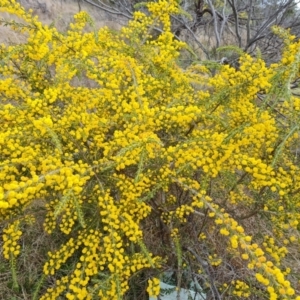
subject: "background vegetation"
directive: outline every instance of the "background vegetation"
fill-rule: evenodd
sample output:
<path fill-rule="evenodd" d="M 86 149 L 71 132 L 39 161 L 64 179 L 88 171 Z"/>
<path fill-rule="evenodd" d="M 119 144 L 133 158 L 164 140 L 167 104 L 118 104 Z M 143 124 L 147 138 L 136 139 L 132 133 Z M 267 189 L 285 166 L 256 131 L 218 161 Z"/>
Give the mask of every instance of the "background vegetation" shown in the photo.
<path fill-rule="evenodd" d="M 236 64 L 238 59 L 234 52 L 227 52 L 219 53 L 215 50 L 222 46 L 235 44 L 246 52 L 253 55 L 258 48 L 261 52 L 264 59 L 268 62 L 274 62 L 278 60 L 280 56 L 280 48 L 282 45 L 282 40 L 270 29 L 275 25 L 284 28 L 290 28 L 292 32 L 295 36 L 299 36 L 300 31 L 299 14 L 299 8 L 300 2 L 296 0 L 197 0 L 183 0 L 178 2 L 179 6 L 187 13 L 179 15 L 171 15 L 172 22 L 172 26 L 171 30 L 177 38 L 187 42 L 194 52 L 194 56 L 185 56 L 183 62 L 185 66 L 195 60 L 195 56 L 199 59 L 219 60 L 225 55 L 231 63 Z M 117 21 L 125 20 L 129 20 L 133 17 L 133 12 L 141 9 L 138 3 L 143 2 L 136 0 L 115 0 L 111 1 L 95 0 L 77 0 L 78 5 L 88 4 L 98 10 L 105 12 Z M 158 34 L 161 28 L 155 28 Z"/>

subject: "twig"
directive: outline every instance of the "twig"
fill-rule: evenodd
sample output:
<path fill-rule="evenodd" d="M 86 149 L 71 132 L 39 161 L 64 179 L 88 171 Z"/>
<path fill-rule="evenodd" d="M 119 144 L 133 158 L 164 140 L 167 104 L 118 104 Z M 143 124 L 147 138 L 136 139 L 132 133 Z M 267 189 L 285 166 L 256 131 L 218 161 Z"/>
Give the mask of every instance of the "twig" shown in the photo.
<path fill-rule="evenodd" d="M 193 254 L 196 259 L 201 265 L 207 274 L 209 278 L 210 283 L 210 287 L 215 300 L 221 300 L 221 297 L 215 284 L 214 279 L 212 274 L 213 272 L 210 265 L 197 254 L 192 248 L 188 247 L 186 249 Z"/>

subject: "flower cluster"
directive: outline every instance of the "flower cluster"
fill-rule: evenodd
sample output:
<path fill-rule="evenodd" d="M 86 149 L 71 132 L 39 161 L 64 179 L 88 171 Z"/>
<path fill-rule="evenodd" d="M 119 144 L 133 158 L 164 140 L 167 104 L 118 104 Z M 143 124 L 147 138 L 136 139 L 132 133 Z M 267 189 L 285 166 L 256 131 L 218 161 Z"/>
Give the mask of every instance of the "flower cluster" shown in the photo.
<path fill-rule="evenodd" d="M 19 227 L 20 223 L 19 221 L 15 221 L 7 228 L 3 230 L 3 254 L 4 258 L 8 260 L 12 258 L 16 258 L 20 253 L 21 247 L 18 243 L 19 240 L 22 235 L 22 232 Z"/>
<path fill-rule="evenodd" d="M 150 297 L 151 296 L 158 296 L 160 292 L 160 280 L 157 278 L 153 278 L 148 280 L 148 286 L 147 291 Z"/>

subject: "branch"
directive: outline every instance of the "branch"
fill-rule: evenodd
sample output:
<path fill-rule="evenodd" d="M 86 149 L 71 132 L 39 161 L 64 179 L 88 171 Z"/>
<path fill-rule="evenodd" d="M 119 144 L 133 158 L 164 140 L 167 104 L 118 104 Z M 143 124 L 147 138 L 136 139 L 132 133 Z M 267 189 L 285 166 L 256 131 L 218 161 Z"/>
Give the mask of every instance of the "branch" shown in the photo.
<path fill-rule="evenodd" d="M 220 36 L 222 37 L 225 25 L 227 21 L 227 16 L 226 18 L 225 12 L 226 4 L 227 0 L 224 0 L 224 3 L 222 11 L 222 19 L 223 17 L 221 24 L 220 32 Z"/>
<path fill-rule="evenodd" d="M 268 30 L 273 23 L 276 23 L 276 21 L 279 15 L 281 14 L 290 7 L 293 2 L 293 0 L 289 0 L 286 4 L 279 6 L 279 8 L 275 10 L 275 12 L 269 16 L 267 20 L 263 23 L 257 31 L 255 35 L 248 43 L 245 48 L 245 51 L 258 40 L 263 38 L 267 35 L 265 33 L 262 37 L 262 33 L 267 29 Z"/>
<path fill-rule="evenodd" d="M 237 11 L 236 7 L 235 0 L 228 0 L 229 3 L 232 9 L 234 15 L 235 21 L 235 28 L 238 41 L 239 47 L 240 49 L 242 44 L 241 36 L 239 30 L 239 20 Z"/>
<path fill-rule="evenodd" d="M 252 10 L 252 0 L 250 0 L 248 13 L 247 26 L 247 39 L 246 43 L 248 46 L 250 39 L 251 31 L 250 24 L 251 26 Z"/>
<path fill-rule="evenodd" d="M 195 41 L 198 45 L 200 49 L 204 52 L 207 58 L 209 59 L 210 57 L 209 53 L 202 44 L 197 38 L 194 33 L 188 25 L 184 22 L 178 18 L 172 15 L 171 16 L 172 18 L 183 25 L 189 32 L 193 37 Z"/>
<path fill-rule="evenodd" d="M 194 254 L 193 255 L 200 264 L 207 274 L 209 278 L 210 284 L 210 288 L 212 293 L 215 300 L 221 300 L 221 297 L 215 284 L 214 279 L 212 274 L 213 272 L 211 269 L 210 265 L 197 254 L 192 248 L 188 247 L 186 248 L 190 253 Z"/>
<path fill-rule="evenodd" d="M 117 15 L 121 15 L 127 18 L 128 19 L 132 19 L 132 15 L 128 15 L 118 10 L 116 10 L 112 7 L 105 4 L 99 1 L 100 5 L 93 2 L 89 0 L 82 0 L 102 10 L 111 14 Z"/>
<path fill-rule="evenodd" d="M 218 27 L 218 21 L 216 12 L 212 3 L 211 0 L 207 0 L 207 1 L 209 5 L 213 15 L 214 27 L 215 34 L 216 38 L 216 48 L 219 48 L 220 46 L 220 35 Z"/>

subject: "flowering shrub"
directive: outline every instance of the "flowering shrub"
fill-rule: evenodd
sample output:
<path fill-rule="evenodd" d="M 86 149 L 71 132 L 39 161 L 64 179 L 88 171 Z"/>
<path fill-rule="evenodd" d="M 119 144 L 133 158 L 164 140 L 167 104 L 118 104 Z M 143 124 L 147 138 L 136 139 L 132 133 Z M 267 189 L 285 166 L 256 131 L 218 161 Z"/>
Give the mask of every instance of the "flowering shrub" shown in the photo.
<path fill-rule="evenodd" d="M 203 65 L 193 65 L 184 71 L 176 64 L 181 50 L 186 45 L 174 39 L 170 29 L 170 14 L 181 13 L 175 1 L 160 1 L 146 5 L 149 13 L 136 12 L 132 21 L 118 33 L 105 28 L 94 30 L 92 21 L 85 12 L 77 13 L 67 32 L 61 33 L 54 27 L 45 26 L 13 0 L 0 0 L 0 10 L 19 17 L 20 21 L 0 20 L 4 24 L 27 38 L 26 42 L 15 45 L 0 45 L 0 115 L 1 179 L 0 194 L 0 214 L 3 230 L 3 257 L 10 262 L 14 287 L 18 288 L 18 264 L 22 255 L 23 235 L 42 218 L 44 231 L 59 238 L 55 249 L 49 249 L 40 265 L 41 277 L 32 291 L 32 299 L 121 299 L 130 295 L 132 278 L 144 273 L 149 284 L 145 289 L 151 296 L 160 293 L 158 278 L 163 270 L 175 270 L 178 289 L 188 282 L 187 274 L 199 279 L 203 288 L 211 291 L 215 297 L 227 299 L 258 297 L 262 299 L 299 299 L 297 287 L 299 269 L 297 253 L 290 252 L 299 241 L 300 198 L 299 137 L 300 99 L 289 87 L 299 76 L 300 42 L 281 28 L 273 28 L 285 41 L 282 60 L 268 67 L 262 59 L 242 54 L 238 71 L 230 66 L 219 66 L 215 76 Z M 164 30 L 156 39 L 152 35 L 155 26 Z"/>

